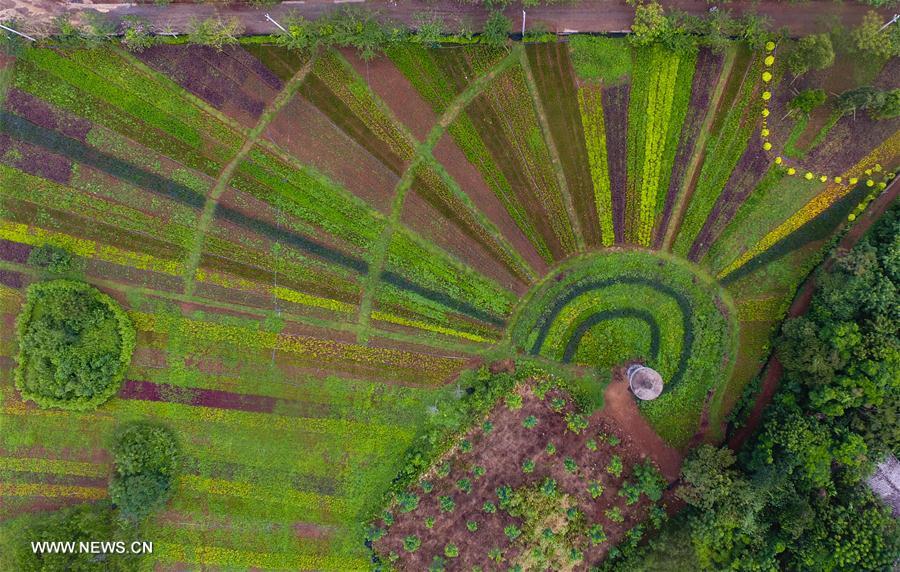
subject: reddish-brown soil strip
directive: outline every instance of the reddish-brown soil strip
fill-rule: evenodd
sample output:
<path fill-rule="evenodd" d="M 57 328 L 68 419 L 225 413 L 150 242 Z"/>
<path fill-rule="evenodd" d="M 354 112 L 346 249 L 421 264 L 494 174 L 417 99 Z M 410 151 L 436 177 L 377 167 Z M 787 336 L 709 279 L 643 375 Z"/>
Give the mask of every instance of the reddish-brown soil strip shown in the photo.
<path fill-rule="evenodd" d="M 394 189 L 398 180 L 398 176 L 339 128 L 324 114 L 302 97 L 296 97 L 285 105 L 268 127 L 265 134 L 268 139 L 286 150 L 301 163 L 310 165 L 384 213 L 389 211 Z"/>
<path fill-rule="evenodd" d="M 356 49 L 341 49 L 342 55 L 349 61 L 359 75 L 363 78 L 378 97 L 385 102 L 392 112 L 420 141 L 424 140 L 431 128 L 437 123 L 437 118 L 430 105 L 421 98 L 416 90 L 403 75 L 386 56 L 379 56 L 368 61 L 361 60 Z"/>
<path fill-rule="evenodd" d="M 451 472 L 446 478 L 430 473 L 425 477 L 434 484 L 434 491 L 426 494 L 417 489 L 420 499 L 417 510 L 410 513 L 395 512 L 395 522 L 374 547 L 380 555 L 393 551 L 401 555 L 400 570 L 426 570 L 434 554 L 441 554 L 446 543 L 452 542 L 458 546 L 460 555 L 448 563 L 452 570 L 469 570 L 473 565 L 487 565 L 487 550 L 494 546 L 502 548 L 507 562 L 514 562 L 521 552 L 521 544 L 507 541 L 503 530 L 506 525 L 522 523 L 501 510 L 489 516 L 482 511 L 482 503 L 489 500 L 497 504 L 496 487 L 507 485 L 514 489 L 550 478 L 555 480 L 559 491 L 570 496 L 584 513 L 588 523 L 601 523 L 610 541 L 585 548 L 584 563 L 598 562 L 610 547 L 621 539 L 625 532 L 642 520 L 647 504 L 646 498 L 629 507 L 616 493 L 631 474 L 631 467 L 643 459 L 642 447 L 629 436 L 617 422 L 598 414 L 590 417 L 588 430 L 579 435 L 568 432 L 564 415 L 573 406 L 568 401 L 561 414 L 552 412 L 548 406 L 550 399 L 564 395 L 552 389 L 542 401 L 529 390 L 522 389 L 523 407 L 513 412 L 500 403 L 488 416 L 494 428 L 486 435 L 478 425 L 466 436 L 473 444 L 472 453 L 456 453 L 450 458 Z M 606 472 L 605 467 L 614 453 L 622 458 L 624 470 L 618 479 Z M 419 550 L 411 554 L 402 549 L 403 539 L 408 535 L 416 535 L 423 541 Z M 456 505 L 452 514 L 442 513 L 439 508 L 439 496 L 451 495 Z M 605 518 L 604 511 L 612 507 L 620 508 L 625 518 L 624 523 L 615 523 Z M 599 481 L 605 490 L 600 498 L 592 499 L 587 491 L 589 481 Z M 614 447 L 598 437 L 598 432 L 620 436 L 621 443 Z M 464 477 L 471 479 L 471 493 L 461 493 L 456 486 L 457 480 Z M 567 472 L 562 461 L 566 458 L 574 459 L 578 467 L 577 473 Z M 534 429 L 525 429 L 521 422 L 532 414 L 539 422 Z M 536 463 L 532 473 L 526 475 L 521 468 L 525 459 L 532 459 Z M 471 470 L 472 466 L 484 466 L 486 475 L 474 479 Z M 468 519 L 479 522 L 476 535 L 466 529 Z M 436 523 L 431 530 L 424 527 L 424 517 L 433 517 Z M 597 438 L 597 451 L 592 451 L 586 446 L 587 440 Z M 556 453 L 551 457 L 544 448 L 549 441 L 555 445 Z"/>
<path fill-rule="evenodd" d="M 755 432 L 763 417 L 764 411 L 777 391 L 783 372 L 783 367 L 774 351 L 766 367 L 760 393 L 756 397 L 754 406 L 746 422 L 728 441 L 728 446 L 735 451 L 739 450 Z M 834 251 L 821 265 L 826 269 L 830 267 L 835 257 L 851 250 L 871 227 L 900 196 L 900 188 L 895 179 L 888 187 L 857 219 L 855 223 L 840 241 Z M 815 272 L 813 272 L 799 289 L 793 302 L 788 311 L 788 318 L 800 317 L 808 311 L 815 289 Z"/>
<path fill-rule="evenodd" d="M 616 243 L 625 243 L 625 223 L 627 180 L 627 148 L 628 114 L 630 90 L 630 84 L 626 83 L 618 86 L 604 88 L 601 95 L 606 135 L 606 145 L 608 160 L 613 216 L 613 224 Z"/>
<path fill-rule="evenodd" d="M 671 482 L 679 477 L 683 457 L 679 451 L 669 446 L 653 429 L 638 409 L 635 398 L 630 391 L 622 368 L 618 368 L 614 373 L 613 378 L 604 391 L 604 407 L 600 414 L 624 430 L 642 453 L 650 457 L 659 467 L 666 478 Z"/>
<path fill-rule="evenodd" d="M 504 262 L 500 245 L 485 231 L 468 211 L 467 207 L 449 194 L 449 190 L 444 186 L 442 196 L 432 192 L 428 185 L 417 178 L 413 185 L 413 192 L 407 194 L 401 218 L 402 222 L 422 236 L 458 258 L 480 273 L 493 279 L 506 288 L 522 295 L 527 288 L 522 278 L 516 278 Z"/>
<path fill-rule="evenodd" d="M 533 245 L 513 220 L 498 198 L 490 189 L 474 165 L 467 159 L 450 134 L 445 132 L 433 150 L 433 155 L 444 167 L 453 179 L 458 182 L 463 192 L 467 194 L 479 211 L 485 215 L 497 228 L 500 233 L 539 276 L 547 272 L 547 265 Z"/>

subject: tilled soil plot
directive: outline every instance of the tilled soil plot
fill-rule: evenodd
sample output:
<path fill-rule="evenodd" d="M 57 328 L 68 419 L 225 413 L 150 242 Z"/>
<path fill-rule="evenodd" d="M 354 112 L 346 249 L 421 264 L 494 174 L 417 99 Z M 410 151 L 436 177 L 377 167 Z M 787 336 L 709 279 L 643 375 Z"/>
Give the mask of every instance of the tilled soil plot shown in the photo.
<path fill-rule="evenodd" d="M 497 488 L 508 486 L 513 490 L 540 485 L 550 479 L 555 480 L 559 495 L 568 497 L 585 516 L 585 529 L 599 523 L 608 539 L 593 545 L 585 536 L 578 546 L 585 558 L 567 565 L 566 569 L 585 570 L 604 557 L 609 548 L 621 540 L 625 532 L 644 520 L 652 503 L 644 496 L 630 507 L 618 493 L 624 482 L 632 476 L 633 466 L 644 461 L 644 455 L 613 418 L 596 413 L 587 419 L 588 428 L 577 434 L 567 427 L 566 414 L 576 412 L 571 396 L 558 389 L 552 389 L 541 398 L 535 392 L 536 385 L 531 383 L 518 387 L 517 392 L 522 398 L 522 407 L 512 410 L 502 401 L 490 413 L 485 422 L 474 427 L 446 457 L 438 462 L 411 492 L 419 497 L 417 508 L 405 513 L 396 505 L 391 510 L 394 520 L 384 536 L 374 543 L 374 549 L 383 561 L 397 555 L 394 565 L 400 570 L 427 570 L 436 556 L 444 559 L 446 570 L 471 570 L 475 565 L 487 570 L 507 570 L 512 564 L 527 562 L 528 547 L 519 539 L 510 541 L 503 530 L 510 525 L 523 526 L 522 518 L 511 516 L 499 507 Z M 621 459 L 623 470 L 617 478 L 606 469 L 615 455 Z M 413 553 L 404 548 L 404 539 L 416 536 L 422 543 Z M 609 519 L 605 512 L 617 507 L 625 518 L 620 524 Z M 600 483 L 604 490 L 599 497 L 593 499 L 588 487 L 592 483 Z M 444 550 L 449 543 L 458 547 L 458 557 L 447 557 Z M 494 547 L 502 551 L 502 562 L 492 561 L 488 555 Z M 453 511 L 442 510 L 441 497 L 453 499 Z M 484 512 L 486 501 L 498 506 L 495 513 Z M 478 529 L 472 532 L 466 525 L 474 520 Z M 523 468 L 530 461 L 534 468 L 528 473 Z M 527 427 L 532 418 L 537 423 L 531 428 Z M 552 444 L 556 451 L 548 452 L 548 444 Z M 578 467 L 573 472 L 571 461 Z M 429 483 L 434 487 L 426 492 Z"/>

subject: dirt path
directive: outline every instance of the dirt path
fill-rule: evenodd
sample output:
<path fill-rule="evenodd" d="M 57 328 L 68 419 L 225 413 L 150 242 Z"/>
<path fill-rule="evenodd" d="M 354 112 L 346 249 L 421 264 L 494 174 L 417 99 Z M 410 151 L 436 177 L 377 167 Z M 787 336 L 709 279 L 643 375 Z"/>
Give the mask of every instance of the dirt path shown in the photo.
<path fill-rule="evenodd" d="M 604 392 L 605 403 L 601 415 L 619 426 L 623 431 L 627 431 L 630 437 L 642 452 L 646 453 L 659 467 L 661 471 L 668 481 L 672 482 L 679 478 L 683 458 L 681 453 L 664 442 L 641 414 L 633 397 L 629 390 L 624 373 L 620 368 L 614 374 L 613 379 L 606 388 Z"/>
<path fill-rule="evenodd" d="M 900 186 L 895 179 L 869 207 L 860 216 L 855 223 L 839 242 L 835 250 L 822 264 L 825 269 L 829 269 L 837 256 L 852 249 L 869 229 L 900 196 Z M 747 421 L 729 440 L 728 446 L 735 451 L 739 450 L 747 440 L 756 430 L 760 422 L 765 408 L 771 401 L 778 388 L 783 372 L 783 367 L 774 352 L 766 366 L 762 387 Z M 788 311 L 788 317 L 797 317 L 804 314 L 809 308 L 815 288 L 814 273 L 812 273 L 801 287 Z"/>
<path fill-rule="evenodd" d="M 315 18 L 349 2 L 375 10 L 394 20 L 412 24 L 417 13 L 431 13 L 443 16 L 449 22 L 464 20 L 478 28 L 487 17 L 489 11 L 480 6 L 449 0 L 289 0 L 265 9 L 256 9 L 246 5 L 221 5 L 178 2 L 162 7 L 151 4 L 106 3 L 87 0 L 78 4 L 51 0 L 0 0 L 0 19 L 17 19 L 33 26 L 48 22 L 64 12 L 76 13 L 91 10 L 108 13 L 117 21 L 126 16 L 140 16 L 160 28 L 169 28 L 176 32 L 184 31 L 192 20 L 205 18 L 217 14 L 226 17 L 237 17 L 242 21 L 248 34 L 272 34 L 278 29 L 264 17 L 267 12 L 276 20 L 282 20 L 293 11 L 308 18 Z M 755 12 L 770 18 L 772 30 L 786 28 L 791 34 L 804 34 L 827 29 L 827 19 L 836 17 L 845 25 L 856 26 L 871 7 L 857 2 L 837 3 L 827 0 L 814 0 L 802 3 L 737 0 L 727 4 L 726 9 L 737 15 Z M 549 30 L 557 32 L 621 32 L 630 30 L 634 11 L 624 0 L 585 0 L 571 5 L 545 6 L 527 9 L 526 28 L 530 28 L 539 23 Z M 709 4 L 703 0 L 675 0 L 663 2 L 667 9 L 683 11 L 695 15 L 708 14 Z M 513 20 L 515 32 L 521 30 L 522 6 L 514 5 L 504 11 Z M 890 9 L 881 9 L 882 16 L 889 16 Z"/>

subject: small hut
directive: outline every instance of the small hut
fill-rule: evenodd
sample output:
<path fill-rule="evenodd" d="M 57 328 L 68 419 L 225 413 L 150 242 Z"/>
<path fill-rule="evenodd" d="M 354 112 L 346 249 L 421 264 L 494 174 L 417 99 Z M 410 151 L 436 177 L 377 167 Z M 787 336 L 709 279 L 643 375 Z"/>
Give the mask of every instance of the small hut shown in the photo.
<path fill-rule="evenodd" d="M 661 375 L 653 369 L 640 364 L 634 364 L 628 367 L 627 373 L 628 381 L 630 390 L 641 400 L 652 400 L 657 398 L 662 392 L 664 385 Z"/>

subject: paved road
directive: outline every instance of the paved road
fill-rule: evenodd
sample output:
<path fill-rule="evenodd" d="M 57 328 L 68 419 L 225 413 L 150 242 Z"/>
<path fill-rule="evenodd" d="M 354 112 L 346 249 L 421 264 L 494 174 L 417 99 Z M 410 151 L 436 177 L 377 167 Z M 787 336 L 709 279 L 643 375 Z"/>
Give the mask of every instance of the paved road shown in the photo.
<path fill-rule="evenodd" d="M 365 6 L 399 22 L 412 23 L 414 15 L 422 12 L 443 15 L 448 22 L 464 20 L 476 28 L 486 19 L 487 12 L 484 8 L 452 0 L 290 0 L 266 9 L 256 9 L 246 6 L 228 6 L 177 2 L 164 7 L 147 4 L 101 3 L 90 0 L 74 3 L 52 0 L 0 0 L 0 19 L 18 18 L 33 23 L 50 21 L 54 16 L 66 11 L 75 12 L 91 9 L 107 13 L 117 19 L 130 15 L 140 16 L 160 27 L 170 27 L 175 31 L 183 31 L 192 20 L 218 14 L 224 17 L 236 16 L 242 20 L 248 34 L 268 34 L 278 30 L 263 16 L 268 11 L 276 20 L 283 19 L 292 11 L 312 19 L 341 5 L 352 4 Z M 853 26 L 859 23 L 870 7 L 851 0 L 840 3 L 829 0 L 813 0 L 803 3 L 735 0 L 721 7 L 736 14 L 755 12 L 769 17 L 775 29 L 785 28 L 796 35 L 827 29 L 826 18 L 837 18 L 845 25 Z M 526 25 L 529 30 L 539 23 L 549 30 L 557 32 L 622 32 L 630 29 L 634 11 L 624 0 L 583 0 L 571 4 L 532 8 L 527 11 Z M 707 13 L 710 5 L 704 0 L 662 0 L 665 7 L 698 15 Z M 514 22 L 515 31 L 521 30 L 522 12 L 521 7 L 510 7 L 505 12 Z"/>

